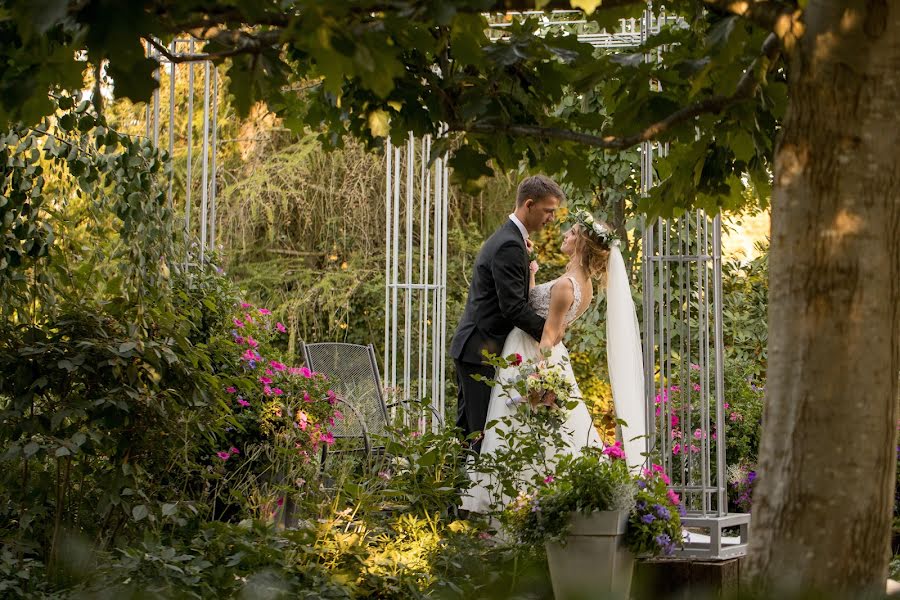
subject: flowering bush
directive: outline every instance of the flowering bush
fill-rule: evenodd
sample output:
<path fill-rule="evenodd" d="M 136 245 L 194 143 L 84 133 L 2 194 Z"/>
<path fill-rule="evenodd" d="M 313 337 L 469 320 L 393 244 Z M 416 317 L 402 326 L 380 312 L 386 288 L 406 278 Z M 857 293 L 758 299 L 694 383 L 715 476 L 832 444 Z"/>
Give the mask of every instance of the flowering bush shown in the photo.
<path fill-rule="evenodd" d="M 337 407 L 338 400 L 325 375 L 313 372 L 305 367 L 288 366 L 281 362 L 272 342 L 287 331 L 284 325 L 274 319 L 271 311 L 241 302 L 233 319 L 231 334 L 236 353 L 240 356 L 240 372 L 235 374 L 232 384 L 225 389 L 233 399 L 232 410 L 238 427 L 230 429 L 234 435 L 227 448 L 217 452 L 218 458 L 225 461 L 240 454 L 239 442 L 250 443 L 279 438 L 292 444 L 299 456 L 306 460 L 323 445 L 334 444 L 333 428 L 337 419 L 344 417 Z"/>
<path fill-rule="evenodd" d="M 756 477 L 756 468 L 755 464 L 749 463 L 743 463 L 729 467 L 728 488 L 729 509 L 735 510 L 739 512 L 750 512 L 752 503 L 752 496 L 754 484 Z"/>
<path fill-rule="evenodd" d="M 680 514 L 683 510 L 678 495 L 667 488 L 668 480 L 661 466 L 655 465 L 637 478 L 629 472 L 620 447 L 614 446 L 599 453 L 591 452 L 561 465 L 558 477 L 548 477 L 545 486 L 530 494 L 522 494 L 503 512 L 503 521 L 523 544 L 538 544 L 548 541 L 564 542 L 570 525 L 572 512 L 589 513 L 599 511 L 622 510 L 630 512 L 626 537 L 629 548 L 637 554 L 671 555 L 681 539 Z"/>
<path fill-rule="evenodd" d="M 640 477 L 636 480 L 637 492 L 633 511 L 630 516 L 627 537 L 630 548 L 637 554 L 669 555 L 673 554 L 676 546 L 681 539 L 681 526 L 680 517 L 685 511 L 678 494 L 668 487 L 670 480 L 660 465 L 653 464 L 651 469 L 644 469 Z"/>

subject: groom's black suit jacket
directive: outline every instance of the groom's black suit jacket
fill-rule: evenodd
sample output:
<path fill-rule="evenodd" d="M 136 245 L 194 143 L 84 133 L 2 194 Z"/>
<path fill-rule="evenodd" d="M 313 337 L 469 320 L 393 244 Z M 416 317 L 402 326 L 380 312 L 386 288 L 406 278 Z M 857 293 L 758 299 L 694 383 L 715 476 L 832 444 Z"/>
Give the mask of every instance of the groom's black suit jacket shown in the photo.
<path fill-rule="evenodd" d="M 483 245 L 475 262 L 474 271 L 464 312 L 451 344 L 451 356 L 458 361 L 475 364 L 483 362 L 482 349 L 497 355 L 501 352 L 506 339 L 513 327 L 519 327 L 540 342 L 545 320 L 534 312 L 528 304 L 529 279 L 528 255 L 525 243 L 519 230 L 512 220 L 508 220 Z"/>

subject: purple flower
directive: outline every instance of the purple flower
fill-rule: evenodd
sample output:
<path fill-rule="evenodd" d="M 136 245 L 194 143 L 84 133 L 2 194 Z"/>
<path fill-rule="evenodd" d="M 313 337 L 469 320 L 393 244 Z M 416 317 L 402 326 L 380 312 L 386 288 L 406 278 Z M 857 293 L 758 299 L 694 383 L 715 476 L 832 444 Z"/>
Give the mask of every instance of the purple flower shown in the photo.
<path fill-rule="evenodd" d="M 646 483 L 644 480 L 638 480 L 637 484 L 640 490 L 641 489 L 645 489 L 647 484 Z"/>
<path fill-rule="evenodd" d="M 642 514 L 641 521 L 646 524 L 650 524 L 653 523 L 656 519 L 656 517 L 652 514 L 648 513 L 643 515 Z"/>
<path fill-rule="evenodd" d="M 635 507 L 636 505 L 637 510 L 641 511 L 645 510 L 647 505 L 646 501 L 642 500 L 638 500 L 640 501 L 637 501 Z"/>
<path fill-rule="evenodd" d="M 671 515 L 669 511 L 666 507 L 657 504 L 653 506 L 656 516 L 661 519 L 666 520 L 670 519 Z"/>

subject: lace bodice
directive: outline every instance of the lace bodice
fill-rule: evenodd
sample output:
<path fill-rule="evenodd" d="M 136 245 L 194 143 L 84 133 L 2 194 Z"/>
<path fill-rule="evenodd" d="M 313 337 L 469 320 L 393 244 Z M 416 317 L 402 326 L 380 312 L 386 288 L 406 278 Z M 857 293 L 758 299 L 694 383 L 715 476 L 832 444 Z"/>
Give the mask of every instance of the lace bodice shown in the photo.
<path fill-rule="evenodd" d="M 542 317 L 547 318 L 549 314 L 551 289 L 562 277 L 535 286 L 529 292 L 529 303 L 536 313 Z M 574 321 L 578 316 L 578 310 L 581 305 L 582 295 L 580 287 L 577 281 L 572 276 L 563 276 L 572 282 L 574 295 L 574 299 L 572 304 L 566 312 L 565 319 L 567 325 Z"/>

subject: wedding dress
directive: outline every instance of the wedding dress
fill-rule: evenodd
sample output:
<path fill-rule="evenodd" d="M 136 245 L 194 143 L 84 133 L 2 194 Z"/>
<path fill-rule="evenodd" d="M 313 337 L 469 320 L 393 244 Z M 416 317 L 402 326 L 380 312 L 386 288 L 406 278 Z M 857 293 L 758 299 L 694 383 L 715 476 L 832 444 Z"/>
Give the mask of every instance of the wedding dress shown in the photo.
<path fill-rule="evenodd" d="M 556 454 L 580 455 L 584 447 L 602 447 L 603 443 L 593 423 L 592 417 L 581 397 L 565 345 L 561 342 L 552 348 L 547 364 L 560 366 L 566 379 L 571 383 L 573 391 L 570 400 L 575 400 L 578 404 L 568 411 L 562 430 L 564 447 L 555 449 Z M 481 447 L 481 457 L 497 452 L 506 446 L 505 433 L 510 424 L 516 435 L 524 435 L 523 428 L 529 426 L 517 419 L 517 405 L 499 385 L 495 385 L 492 390 L 486 423 L 496 422 L 494 426 L 486 428 Z M 491 504 L 501 507 L 513 499 L 501 497 L 499 490 L 491 489 L 492 476 L 478 472 L 477 467 L 469 472 L 474 484 L 463 498 L 462 508 L 474 512 L 486 513 L 491 511 Z M 545 318 L 549 315 L 551 290 L 561 279 L 569 279 L 573 285 L 574 299 L 565 316 L 567 327 L 579 317 L 578 311 L 582 301 L 582 292 L 576 279 L 570 276 L 565 276 L 533 287 L 529 293 L 529 304 L 536 313 Z M 543 359 L 537 341 L 519 328 L 514 328 L 507 337 L 501 356 L 521 355 L 524 361 L 538 362 Z M 498 370 L 496 381 L 510 380 L 516 373 L 516 366 Z"/>

